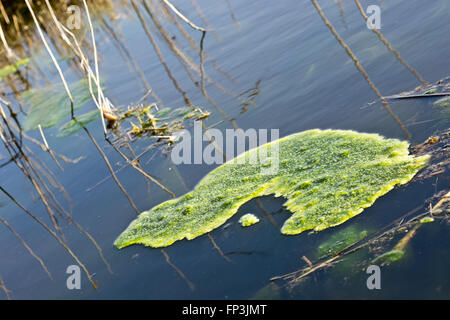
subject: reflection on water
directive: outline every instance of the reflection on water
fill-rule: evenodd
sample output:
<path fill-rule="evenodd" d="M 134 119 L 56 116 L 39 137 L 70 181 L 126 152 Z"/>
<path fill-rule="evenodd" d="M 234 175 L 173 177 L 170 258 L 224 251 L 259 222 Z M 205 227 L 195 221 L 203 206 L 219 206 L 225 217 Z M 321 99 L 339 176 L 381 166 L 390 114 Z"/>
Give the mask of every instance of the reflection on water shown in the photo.
<path fill-rule="evenodd" d="M 214 167 L 206 165 L 174 165 L 168 157 L 170 134 L 153 134 L 132 140 L 110 129 L 105 139 L 100 118 L 80 125 L 85 128 L 64 138 L 58 137 L 60 125 L 70 122 L 70 104 L 58 101 L 62 116 L 48 110 L 47 122 L 58 116 L 59 126 L 22 132 L 22 125 L 37 113 L 21 95 L 28 89 L 43 92 L 61 84 L 54 62 L 49 58 L 26 7 L 16 8 L 19 2 L 4 1 L 6 15 L 2 14 L 3 48 L 1 67 L 7 67 L 27 57 L 31 62 L 12 69 L 2 77 L 0 93 L 5 114 L 2 125 L 3 142 L 0 152 L 0 216 L 17 234 L 8 231 L 5 223 L 0 234 L 2 250 L 0 293 L 7 293 L 13 298 L 252 298 L 409 298 L 450 297 L 447 250 L 448 232 L 445 218 L 421 227 L 405 248 L 405 259 L 382 269 L 383 291 L 367 291 L 364 267 L 375 256 L 393 247 L 402 236 L 387 237 L 372 245 L 342 257 L 343 263 L 325 260 L 324 266 L 292 286 L 285 281 L 269 282 L 273 277 L 316 266 L 317 247 L 349 226 L 364 230 L 378 230 L 412 211 L 421 213 L 439 200 L 431 196 L 449 187 L 448 173 L 444 171 L 397 189 L 377 201 L 373 207 L 341 226 L 310 235 L 282 236 L 278 228 L 290 214 L 281 207 L 282 199 L 264 197 L 247 202 L 238 212 L 255 212 L 262 218 L 260 223 L 244 230 L 238 225 L 238 214 L 218 229 L 193 241 L 183 241 L 163 250 L 134 246 L 120 251 L 112 247 L 113 241 L 136 215 L 172 197 L 186 193 Z M 415 145 L 448 128 L 448 114 L 442 106 L 432 106 L 438 98 L 392 99 L 393 95 L 420 87 L 415 93 L 424 94 L 432 85 L 450 74 L 446 68 L 449 49 L 442 39 L 450 30 L 450 9 L 445 2 L 429 3 L 399 0 L 382 4 L 382 30 L 366 29 L 364 8 L 369 4 L 364 1 L 289 1 L 282 3 L 263 1 L 212 3 L 206 0 L 178 1 L 88 1 L 96 39 L 94 48 L 86 15 L 73 35 L 80 40 L 80 51 L 75 51 L 65 43 L 44 2 L 33 8 L 69 85 L 90 77 L 88 68 L 79 66 L 85 54 L 94 75 L 97 69 L 94 63 L 96 50 L 102 85 L 117 117 L 136 107 L 156 104 L 161 111 L 181 107 L 198 108 L 212 114 L 203 121 L 205 128 L 279 128 L 281 136 L 312 128 L 337 128 L 379 133 L 387 137 L 408 139 Z M 66 267 L 75 263 L 85 267 L 82 290 L 74 292 L 65 289 Z M 64 23 L 68 15 L 66 7 L 52 3 L 57 18 Z M 127 128 L 137 119 L 111 120 L 111 128 Z M 91 100 L 74 112 L 76 117 L 97 109 Z M 101 105 L 97 90 L 92 96 Z M 152 119 L 141 116 L 141 125 Z M 100 286 L 95 292 L 88 283 Z M 83 9 L 83 0 L 75 3 Z"/>

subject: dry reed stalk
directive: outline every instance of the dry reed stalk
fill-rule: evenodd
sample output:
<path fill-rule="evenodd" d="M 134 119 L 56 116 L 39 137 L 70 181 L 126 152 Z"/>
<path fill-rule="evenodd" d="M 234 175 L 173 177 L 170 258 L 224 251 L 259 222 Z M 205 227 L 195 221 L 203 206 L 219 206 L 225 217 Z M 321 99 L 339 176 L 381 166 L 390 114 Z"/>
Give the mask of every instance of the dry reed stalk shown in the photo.
<path fill-rule="evenodd" d="M 87 13 L 94 50 L 94 61 L 95 75 L 90 66 L 89 62 L 82 50 L 75 35 L 59 22 L 48 0 L 45 0 L 46 4 L 53 20 L 63 40 L 74 52 L 80 60 L 81 67 L 87 74 L 90 93 L 95 104 L 101 112 L 102 123 L 105 135 L 107 134 L 105 122 L 105 118 L 114 117 L 113 112 L 111 108 L 112 104 L 110 102 L 104 95 L 100 85 L 100 79 L 98 73 L 98 60 L 94 34 L 87 4 L 85 8 Z M 95 97 L 92 85 L 92 80 L 97 88 L 97 97 Z M 69 36 L 73 39 L 75 45 L 70 41 Z"/>
<path fill-rule="evenodd" d="M 162 0 L 164 4 L 165 4 L 180 18 L 190 26 L 194 29 L 202 32 L 206 32 L 206 29 L 202 28 L 198 26 L 193 23 L 182 14 L 170 1 L 166 0 Z"/>
<path fill-rule="evenodd" d="M 211 30 L 211 26 L 209 22 L 204 14 L 202 10 L 196 1 L 197 0 L 191 0 L 191 3 L 197 13 L 202 20 L 204 22 L 208 29 L 210 29 L 213 33 L 215 37 L 217 42 L 221 42 L 221 40 L 218 34 L 213 30 Z"/>
<path fill-rule="evenodd" d="M 6 23 L 6 24 L 10 24 L 10 20 L 7 14 L 3 4 L 1 0 L 0 1 L 0 11 Z"/>
<path fill-rule="evenodd" d="M 0 38 L 4 47 L 6 51 L 7 58 L 11 60 L 12 60 L 17 57 L 13 51 L 9 46 L 6 40 L 1 23 L 0 25 Z"/>
<path fill-rule="evenodd" d="M 100 80 L 93 73 L 90 67 L 87 59 L 83 53 L 74 34 L 62 25 L 57 19 L 48 0 L 45 1 L 55 23 L 60 31 L 63 39 L 75 52 L 79 56 L 82 65 L 88 73 L 88 79 L 91 95 L 102 115 L 102 122 L 105 135 L 107 134 L 104 120 L 105 116 L 105 112 L 110 112 L 110 103 L 108 99 L 104 97 L 100 87 L 99 95 L 100 99 L 96 99 L 93 93 L 91 81 L 92 79 L 99 88 Z M 103 151 L 94 138 L 84 125 L 78 122 L 78 123 L 85 131 L 101 155 L 119 188 L 125 196 L 134 210 L 139 214 L 139 211 L 129 195 L 116 176 L 112 167 Z M 70 41 L 66 33 L 74 39 L 75 47 Z M 74 115 L 72 113 L 72 120 L 77 121 Z M 67 86 L 68 91 L 70 95 L 70 91 Z M 92 28 L 90 32 L 93 32 Z"/>
<path fill-rule="evenodd" d="M 74 116 L 74 102 L 71 93 L 64 76 L 60 67 L 56 59 L 45 38 L 42 32 L 40 25 L 32 8 L 29 2 L 29 0 L 25 0 L 25 2 L 31 14 L 39 35 L 48 53 L 49 54 L 54 65 L 57 70 L 65 89 L 70 101 L 71 105 L 71 114 L 73 118 Z"/>

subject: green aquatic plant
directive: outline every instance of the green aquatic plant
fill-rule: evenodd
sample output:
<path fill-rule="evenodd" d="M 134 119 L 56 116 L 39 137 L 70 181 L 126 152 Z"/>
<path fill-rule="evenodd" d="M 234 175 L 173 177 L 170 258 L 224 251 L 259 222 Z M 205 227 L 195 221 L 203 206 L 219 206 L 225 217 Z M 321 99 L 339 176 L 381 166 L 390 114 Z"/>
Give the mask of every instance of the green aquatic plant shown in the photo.
<path fill-rule="evenodd" d="M 330 255 L 334 255 L 342 250 L 355 243 L 363 239 L 368 235 L 368 231 L 364 230 L 361 231 L 354 226 L 350 226 L 345 229 L 338 232 L 334 234 L 325 242 L 321 244 L 318 248 L 318 252 L 319 256 Z"/>
<path fill-rule="evenodd" d="M 254 296 L 249 299 L 251 300 L 277 300 L 281 299 L 282 295 L 281 294 L 281 288 L 274 282 L 270 282 L 270 283 L 258 291 L 256 292 Z"/>
<path fill-rule="evenodd" d="M 421 221 L 418 221 L 422 224 L 434 222 L 434 218 L 432 217 L 425 217 L 419 220 Z"/>
<path fill-rule="evenodd" d="M 442 98 L 434 102 L 435 107 L 436 106 L 443 107 L 449 107 L 450 105 L 450 97 L 445 97 L 443 98 Z"/>
<path fill-rule="evenodd" d="M 59 132 L 56 136 L 60 138 L 68 136 L 82 129 L 82 127 L 95 120 L 100 118 L 101 115 L 99 110 L 97 109 L 96 109 L 89 112 L 76 117 L 76 121 L 72 120 L 68 122 L 67 122 L 60 127 Z"/>
<path fill-rule="evenodd" d="M 21 96 L 22 101 L 29 106 L 26 119 L 23 124 L 25 130 L 33 130 L 37 129 L 39 124 L 44 128 L 53 127 L 71 113 L 71 106 L 67 94 L 62 84 L 56 84 L 49 87 L 41 89 L 31 89 L 24 92 Z M 71 84 L 69 84 L 74 101 L 74 110 L 80 109 L 91 97 L 87 80 L 81 80 Z M 96 93 L 96 88 L 92 88 L 95 95 Z"/>
<path fill-rule="evenodd" d="M 253 214 L 248 213 L 248 214 L 243 215 L 239 220 L 239 222 L 243 227 L 247 227 L 257 223 L 260 221 L 258 217 Z"/>
<path fill-rule="evenodd" d="M 9 75 L 12 74 L 17 71 L 20 66 L 26 65 L 29 63 L 30 59 L 29 58 L 25 58 L 17 61 L 17 62 L 10 65 L 8 65 L 0 69 L 0 80 Z"/>
<path fill-rule="evenodd" d="M 127 119 L 131 124 L 131 129 L 129 133 L 135 136 L 140 137 L 146 133 L 155 136 L 170 136 L 173 132 L 181 130 L 185 121 L 190 119 L 199 120 L 209 117 L 210 113 L 199 108 L 184 107 L 173 109 L 168 107 L 158 110 L 156 104 L 146 106 L 140 105 L 125 111 L 119 116 L 120 121 Z"/>
<path fill-rule="evenodd" d="M 376 264 L 380 263 L 383 265 L 388 265 L 393 262 L 400 260 L 404 256 L 405 252 L 401 250 L 394 249 L 383 254 L 371 261 L 372 264 Z"/>
<path fill-rule="evenodd" d="M 190 240 L 209 232 L 223 224 L 236 213 L 240 206 L 252 199 L 260 196 L 273 194 L 277 197 L 284 196 L 287 200 L 284 205 L 293 213 L 285 222 L 280 231 L 284 234 L 298 234 L 306 230 L 318 231 L 338 225 L 359 214 L 367 207 L 371 206 L 377 198 L 389 192 L 395 185 L 407 183 L 428 161 L 428 156 L 414 157 L 408 154 L 408 143 L 393 139 L 386 139 L 379 135 L 340 130 L 320 130 L 316 129 L 297 133 L 269 143 L 248 151 L 220 166 L 211 172 L 198 183 L 194 190 L 178 198 L 167 201 L 141 214 L 115 241 L 115 246 L 121 248 L 134 244 L 141 244 L 154 247 L 163 247 L 185 238 Z M 278 171 L 263 175 L 262 170 L 267 166 L 267 162 L 259 159 L 259 155 L 267 153 L 267 159 L 279 163 Z M 259 160 L 256 165 L 248 160 L 256 156 Z"/>

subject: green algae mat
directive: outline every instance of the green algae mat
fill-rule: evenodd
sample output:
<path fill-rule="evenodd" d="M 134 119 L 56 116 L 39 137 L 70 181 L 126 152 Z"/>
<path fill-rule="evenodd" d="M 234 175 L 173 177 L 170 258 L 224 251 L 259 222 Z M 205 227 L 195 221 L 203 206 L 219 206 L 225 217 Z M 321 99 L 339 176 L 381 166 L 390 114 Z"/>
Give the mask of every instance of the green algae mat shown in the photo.
<path fill-rule="evenodd" d="M 248 151 L 218 167 L 204 177 L 192 191 L 178 198 L 166 201 L 139 215 L 115 241 L 115 246 L 121 248 L 134 244 L 141 244 L 153 247 L 164 247 L 185 238 L 190 240 L 207 233 L 220 226 L 236 213 L 240 206 L 255 197 L 273 194 L 277 197 L 283 196 L 288 200 L 283 205 L 293 213 L 282 226 L 281 233 L 289 235 L 298 234 L 306 230 L 318 231 L 338 225 L 359 214 L 366 208 L 372 205 L 376 199 L 390 191 L 394 186 L 407 183 L 428 161 L 428 156 L 415 157 L 408 154 L 408 142 L 384 138 L 379 135 L 340 130 L 320 130 L 316 129 L 297 133 Z M 278 171 L 273 174 L 262 174 L 267 162 L 249 163 L 252 157 L 257 157 L 267 151 L 269 161 L 278 160 Z M 270 150 L 279 150 L 276 154 Z M 272 148 L 276 143 L 279 148 Z"/>

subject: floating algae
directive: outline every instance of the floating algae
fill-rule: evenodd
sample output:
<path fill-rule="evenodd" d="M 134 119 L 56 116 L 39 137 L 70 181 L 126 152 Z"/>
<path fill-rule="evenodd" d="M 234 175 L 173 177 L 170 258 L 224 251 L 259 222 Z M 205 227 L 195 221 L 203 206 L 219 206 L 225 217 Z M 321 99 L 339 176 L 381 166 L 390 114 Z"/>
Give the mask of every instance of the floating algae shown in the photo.
<path fill-rule="evenodd" d="M 398 250 L 394 249 L 394 250 L 389 251 L 374 259 L 371 263 L 373 264 L 377 264 L 381 262 L 382 265 L 388 265 L 391 263 L 399 260 L 404 256 L 405 252 L 402 250 Z"/>
<path fill-rule="evenodd" d="M 239 223 L 244 227 L 247 227 L 257 223 L 260 221 L 259 218 L 252 214 L 249 213 L 244 215 L 239 219 Z"/>
<path fill-rule="evenodd" d="M 56 125 L 63 119 L 70 114 L 71 110 L 70 102 L 65 91 L 63 84 L 57 84 L 43 89 L 33 89 L 25 91 L 21 96 L 24 103 L 30 106 L 27 116 L 23 125 L 26 130 L 33 130 L 37 129 L 39 124 L 44 128 L 48 128 Z M 81 80 L 71 84 L 69 84 L 74 101 L 74 110 L 81 108 L 91 97 L 87 80 Z M 94 86 L 93 90 L 96 95 L 96 86 Z"/>
<path fill-rule="evenodd" d="M 281 288 L 274 282 L 270 282 L 270 283 L 258 291 L 254 296 L 249 299 L 251 300 L 280 300 L 281 298 Z"/>
<path fill-rule="evenodd" d="M 18 70 L 20 66 L 26 65 L 30 62 L 29 58 L 23 58 L 25 59 L 21 59 L 15 63 L 12 64 L 4 67 L 0 69 L 0 80 L 1 80 L 9 75 L 14 73 Z"/>
<path fill-rule="evenodd" d="M 287 200 L 284 205 L 294 214 L 285 222 L 280 231 L 284 234 L 297 234 L 310 229 L 318 231 L 341 224 L 373 204 L 376 199 L 391 190 L 395 185 L 407 183 L 427 162 L 428 156 L 415 157 L 408 155 L 408 143 L 393 139 L 386 139 L 376 134 L 368 134 L 339 130 L 320 130 L 316 129 L 297 133 L 248 151 L 222 165 L 211 172 L 199 182 L 193 191 L 181 197 L 167 201 L 141 214 L 115 241 L 115 247 L 122 248 L 135 243 L 155 247 L 163 247 L 185 238 L 190 240 L 209 232 L 223 224 L 236 213 L 239 207 L 253 198 L 274 193 L 276 197 L 285 196 Z M 274 143 L 278 143 L 279 170 L 274 175 L 260 174 L 265 164 L 254 164 L 247 162 L 239 165 L 239 160 L 250 158 L 263 149 L 269 151 Z"/>
<path fill-rule="evenodd" d="M 449 107 L 450 105 L 450 97 L 444 97 L 446 98 L 442 98 L 434 102 L 435 107 L 436 106 L 443 107 Z"/>
<path fill-rule="evenodd" d="M 72 120 L 62 125 L 57 136 L 58 137 L 60 138 L 68 136 L 82 129 L 82 126 L 84 126 L 93 121 L 97 119 L 100 119 L 100 112 L 98 108 L 94 110 L 76 117 L 76 121 Z"/>
<path fill-rule="evenodd" d="M 434 218 L 432 217 L 425 217 L 419 220 L 421 221 L 418 221 L 422 224 L 434 222 Z"/>

